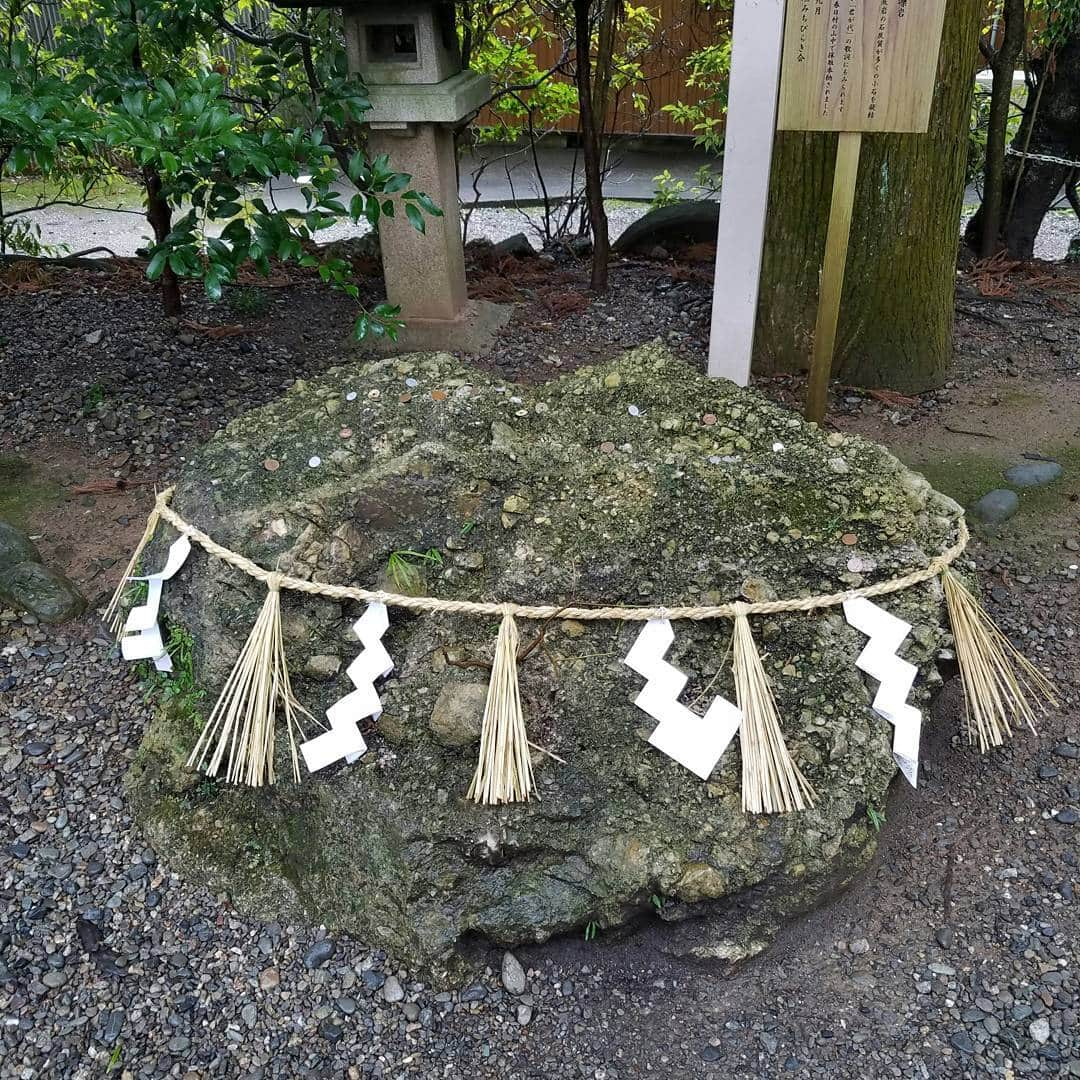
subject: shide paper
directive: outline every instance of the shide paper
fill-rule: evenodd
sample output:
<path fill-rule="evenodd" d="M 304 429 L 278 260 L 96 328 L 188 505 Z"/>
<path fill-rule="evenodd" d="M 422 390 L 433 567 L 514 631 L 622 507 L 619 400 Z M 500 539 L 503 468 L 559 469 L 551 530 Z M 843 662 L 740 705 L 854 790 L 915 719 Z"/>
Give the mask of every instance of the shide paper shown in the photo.
<path fill-rule="evenodd" d="M 393 670 L 394 662 L 380 640 L 388 627 L 388 611 L 384 604 L 372 601 L 352 628 L 364 647 L 347 669 L 347 675 L 357 688 L 328 708 L 329 730 L 301 744 L 300 748 L 309 770 L 315 772 L 343 758 L 351 765 L 368 749 L 358 727 L 360 721 L 369 717 L 378 718 L 382 713 L 381 701 L 374 684 Z"/>
<path fill-rule="evenodd" d="M 714 698 L 704 716 L 700 716 L 678 701 L 689 677 L 663 659 L 674 639 L 674 631 L 668 619 L 653 619 L 646 622 L 623 662 L 648 680 L 634 703 L 659 722 L 649 738 L 649 743 L 704 780 L 708 778 L 742 722 L 742 713 L 734 704 L 719 696 Z"/>
<path fill-rule="evenodd" d="M 898 657 L 896 651 L 912 629 L 910 625 L 862 596 L 845 599 L 843 606 L 845 617 L 850 625 L 868 636 L 869 640 L 856 660 L 856 666 L 880 682 L 872 706 L 873 710 L 894 725 L 892 750 L 894 758 L 906 778 L 913 787 L 917 786 L 921 712 L 906 702 L 917 673 L 916 666 Z"/>
<path fill-rule="evenodd" d="M 120 641 L 122 655 L 126 660 L 152 659 L 158 672 L 172 672 L 172 662 L 162 638 L 159 622 L 159 610 L 164 582 L 172 578 L 184 564 L 191 550 L 191 543 L 186 535 L 181 535 L 169 548 L 165 566 L 158 573 L 146 576 L 132 576 L 126 580 L 147 582 L 147 597 L 145 602 L 131 610 L 125 623 Z"/>

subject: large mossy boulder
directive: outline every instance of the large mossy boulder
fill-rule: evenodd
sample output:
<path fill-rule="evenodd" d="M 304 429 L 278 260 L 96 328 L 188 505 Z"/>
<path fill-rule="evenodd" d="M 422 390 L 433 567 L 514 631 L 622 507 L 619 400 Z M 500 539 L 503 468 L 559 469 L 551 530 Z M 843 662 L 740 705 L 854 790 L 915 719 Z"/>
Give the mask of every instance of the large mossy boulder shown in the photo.
<path fill-rule="evenodd" d="M 521 623 L 523 643 L 543 635 L 519 670 L 531 741 L 562 759 L 536 752 L 538 799 L 496 809 L 466 802 L 497 620 L 392 613 L 385 641 L 397 668 L 381 686 L 384 714 L 364 730 L 370 751 L 359 761 L 291 782 L 281 731 L 278 786 L 255 791 L 208 783 L 183 767 L 198 726 L 175 700 L 152 720 L 128 783 L 142 827 L 179 870 L 229 892 L 241 909 L 276 917 L 291 914 L 350 931 L 438 978 L 452 971 L 462 943 L 479 939 L 506 945 L 540 941 L 594 921 L 606 928 L 657 918 L 668 948 L 699 957 L 739 958 L 760 949 L 780 922 L 851 879 L 875 849 L 867 807 L 880 808 L 894 774 L 890 726 L 869 710 L 872 690 L 853 663 L 864 641 L 835 610 L 752 621 L 782 713 L 787 744 L 820 797 L 814 810 L 789 816 L 744 816 L 741 807 L 738 738 L 705 783 L 646 743 L 655 722 L 632 703 L 643 681 L 622 662 L 640 626 L 622 622 Z M 185 518 L 265 566 L 321 581 L 424 591 L 434 596 L 600 605 L 668 605 L 832 592 L 919 568 L 950 542 L 958 508 L 876 444 L 818 429 L 745 389 L 707 379 L 656 345 L 537 387 L 508 386 L 445 355 L 421 354 L 336 368 L 235 421 L 200 450 L 178 485 L 174 505 Z M 166 592 L 167 617 L 194 635 L 196 677 L 214 699 L 265 596 L 261 585 L 198 550 Z M 349 628 L 363 607 L 283 593 L 283 624 L 295 692 L 316 716 L 352 688 L 343 670 L 359 648 Z M 691 676 L 684 699 L 701 712 L 714 692 L 732 698 L 729 623 L 678 623 L 669 659 Z M 885 604 L 915 626 L 904 653 L 921 667 L 920 696 L 935 677 L 932 660 L 942 638 L 940 589 L 934 581 L 889 598 Z M 415 566 L 394 584 L 387 564 Z"/>

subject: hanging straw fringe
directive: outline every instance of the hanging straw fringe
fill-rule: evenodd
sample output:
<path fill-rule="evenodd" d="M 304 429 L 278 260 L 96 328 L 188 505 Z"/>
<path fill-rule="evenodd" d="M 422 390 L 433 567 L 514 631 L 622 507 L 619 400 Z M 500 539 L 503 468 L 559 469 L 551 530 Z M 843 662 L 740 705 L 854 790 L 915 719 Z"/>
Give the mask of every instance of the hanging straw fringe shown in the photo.
<path fill-rule="evenodd" d="M 279 700 L 284 708 L 290 742 L 294 780 L 300 781 L 296 734 L 304 735 L 296 714 L 301 713 L 313 719 L 293 696 L 284 651 L 280 615 L 280 574 L 274 573 L 267 578 L 267 595 L 257 619 L 188 762 L 189 766 L 215 776 L 227 756 L 226 781 L 255 787 L 274 783 L 274 746 L 276 709 Z"/>
<path fill-rule="evenodd" d="M 994 623 L 977 599 L 954 573 L 946 568 L 942 573 L 942 580 L 964 691 L 969 743 L 977 741 L 982 752 L 993 746 L 998 746 L 1014 733 L 1009 719 L 1024 721 L 1034 734 L 1036 711 L 1045 713 L 1047 704 L 1057 708 L 1056 687 L 1039 669 L 1020 653 Z"/>
<path fill-rule="evenodd" d="M 128 586 L 130 577 L 135 573 L 142 553 L 153 537 L 163 509 L 168 503 L 174 491 L 172 486 L 157 494 L 155 504 L 148 516 L 144 532 L 133 553 L 102 616 L 111 633 L 119 640 L 124 620 L 120 608 L 123 595 Z"/>
<path fill-rule="evenodd" d="M 815 793 L 792 759 L 783 740 L 778 712 L 770 686 L 755 646 L 746 613 L 740 605 L 734 624 L 733 647 L 733 665 L 737 703 L 744 716 L 739 730 L 742 758 L 742 803 L 744 811 L 752 813 L 771 813 L 801 810 L 814 805 Z"/>
<path fill-rule="evenodd" d="M 518 684 L 517 667 L 519 638 L 516 623 L 508 608 L 503 614 L 493 659 L 488 695 L 483 719 L 478 763 L 467 797 L 478 803 L 491 805 L 513 802 L 528 801 L 533 788 L 533 773 Z"/>

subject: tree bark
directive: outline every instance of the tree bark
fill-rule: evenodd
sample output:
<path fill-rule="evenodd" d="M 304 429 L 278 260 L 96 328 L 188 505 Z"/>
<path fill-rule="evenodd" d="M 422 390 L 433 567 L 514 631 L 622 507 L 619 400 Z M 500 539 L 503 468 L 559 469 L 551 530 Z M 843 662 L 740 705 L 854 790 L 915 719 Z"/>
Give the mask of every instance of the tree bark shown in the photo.
<path fill-rule="evenodd" d="M 941 384 L 951 359 L 955 269 L 968 143 L 967 133 L 983 5 L 977 0 L 949 0 L 946 12 L 934 100 L 927 134 L 864 135 L 851 238 L 836 343 L 834 374 L 849 384 L 919 391 Z M 754 355 L 756 372 L 806 370 L 810 359 L 837 137 L 821 133 L 779 132 L 774 151 Z"/>
<path fill-rule="evenodd" d="M 979 241 L 979 253 L 984 259 L 993 256 L 1000 246 L 1002 217 L 1004 205 L 1004 182 L 1007 130 L 1015 68 L 1022 51 L 1026 32 L 1025 0 L 1005 0 L 1003 11 L 1004 32 L 1000 48 L 988 47 L 992 84 L 985 155 L 983 198 L 983 213 Z"/>
<path fill-rule="evenodd" d="M 593 88 L 592 84 L 590 0 L 574 0 L 576 56 L 576 80 L 585 177 L 586 197 L 593 240 L 590 287 L 596 293 L 607 291 L 610 250 L 607 218 L 603 200 L 601 152 L 601 138 L 593 108 Z"/>
<path fill-rule="evenodd" d="M 1011 146 L 1018 150 L 1051 155 L 1074 161 L 1080 159 L 1080 35 L 1057 48 L 1051 63 L 1047 57 L 1037 58 L 1029 64 L 1036 84 L 1029 88 L 1027 110 Z M 1023 159 L 1011 154 L 1005 161 L 1004 180 L 1005 219 L 1001 232 L 1001 245 L 1013 258 L 1028 259 L 1033 256 L 1034 243 L 1045 215 L 1073 174 L 1072 166 Z M 986 208 L 985 202 L 968 225 L 967 240 L 981 234 Z"/>
<path fill-rule="evenodd" d="M 153 232 L 156 244 L 163 244 L 171 229 L 171 209 L 161 193 L 162 187 L 161 177 L 155 169 L 146 166 L 143 171 L 146 196 L 146 216 Z M 166 264 L 159 279 L 161 287 L 163 308 L 166 316 L 177 317 L 182 314 L 182 299 L 178 278 L 170 266 Z"/>

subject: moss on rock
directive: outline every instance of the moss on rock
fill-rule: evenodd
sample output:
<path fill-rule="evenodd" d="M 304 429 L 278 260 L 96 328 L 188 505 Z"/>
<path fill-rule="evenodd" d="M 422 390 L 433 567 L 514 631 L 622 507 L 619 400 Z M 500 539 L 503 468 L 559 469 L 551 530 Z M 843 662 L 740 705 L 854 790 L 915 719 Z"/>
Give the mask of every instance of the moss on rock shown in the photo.
<path fill-rule="evenodd" d="M 853 662 L 863 640 L 835 610 L 755 621 L 791 748 L 821 798 L 803 815 L 747 818 L 740 810 L 738 740 L 705 784 L 646 744 L 654 721 L 632 705 L 641 680 L 621 662 L 639 628 L 636 624 L 552 622 L 520 671 L 531 739 L 566 761 L 535 755 L 539 799 L 528 805 L 486 809 L 465 801 L 476 745 L 446 730 L 446 686 L 478 682 L 476 662 L 490 656 L 497 621 L 393 613 L 385 641 L 397 665 L 381 690 L 386 713 L 364 732 L 371 749 L 360 762 L 258 793 L 219 787 L 204 798 L 176 762 L 167 716 L 153 721 L 128 783 L 139 817 L 157 845 L 183 869 L 231 892 L 241 907 L 278 916 L 285 910 L 352 931 L 440 978 L 455 968 L 460 942 L 475 934 L 504 945 L 541 940 L 594 920 L 607 927 L 634 922 L 661 895 L 672 948 L 695 955 L 736 956 L 758 951 L 780 920 L 849 880 L 874 850 L 864 808 L 880 805 L 893 774 L 889 727 L 869 710 L 869 691 Z M 425 589 L 436 596 L 582 604 L 683 604 L 835 591 L 910 571 L 947 546 L 958 508 L 880 447 L 854 437 L 825 433 L 747 390 L 708 380 L 656 345 L 537 387 L 508 386 L 437 353 L 336 368 L 237 420 L 202 448 L 177 487 L 176 509 L 226 545 L 297 576 L 381 585 L 392 552 L 439 550 L 442 563 L 424 563 Z M 168 606 L 195 635 L 197 669 L 209 692 L 217 692 L 261 603 L 260 586 L 198 552 L 169 590 Z M 349 630 L 361 607 L 285 593 L 283 617 L 295 689 L 315 713 L 351 689 L 346 676 L 306 680 L 300 673 L 313 653 L 351 659 L 358 647 Z M 731 698 L 729 624 L 679 624 L 669 659 L 691 676 L 685 700 L 717 692 Z M 941 594 L 936 581 L 887 599 L 886 605 L 917 627 L 904 651 L 930 682 L 940 631 Z M 538 627 L 522 624 L 526 643 Z"/>

